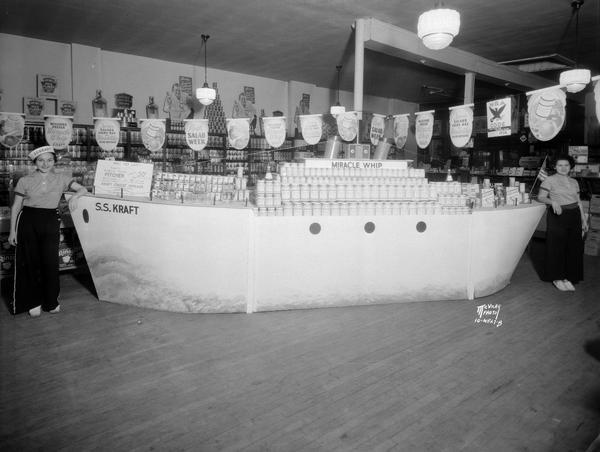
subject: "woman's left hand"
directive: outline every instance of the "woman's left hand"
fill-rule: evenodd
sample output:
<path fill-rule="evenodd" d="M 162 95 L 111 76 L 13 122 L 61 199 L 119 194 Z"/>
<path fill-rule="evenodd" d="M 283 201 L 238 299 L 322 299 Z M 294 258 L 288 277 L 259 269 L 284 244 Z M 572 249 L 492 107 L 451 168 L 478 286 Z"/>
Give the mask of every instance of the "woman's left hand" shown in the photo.
<path fill-rule="evenodd" d="M 588 232 L 589 228 L 589 226 L 588 222 L 584 220 L 582 223 L 582 232 L 584 233 Z"/>

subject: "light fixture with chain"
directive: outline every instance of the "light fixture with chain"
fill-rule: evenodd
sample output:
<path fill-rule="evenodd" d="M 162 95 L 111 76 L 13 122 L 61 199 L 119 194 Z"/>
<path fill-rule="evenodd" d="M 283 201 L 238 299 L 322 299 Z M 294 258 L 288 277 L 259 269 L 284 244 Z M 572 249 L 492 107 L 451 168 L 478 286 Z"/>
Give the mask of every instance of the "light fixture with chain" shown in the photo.
<path fill-rule="evenodd" d="M 572 0 L 571 6 L 576 17 L 575 38 L 576 46 L 575 69 L 568 70 L 564 71 L 560 74 L 559 81 L 560 84 L 566 87 L 567 91 L 571 93 L 576 93 L 584 89 L 591 80 L 591 75 L 590 70 L 578 68 L 579 39 L 578 35 L 579 21 L 579 12 L 581 7 L 584 3 L 584 0 Z"/>
<path fill-rule="evenodd" d="M 216 98 L 216 89 L 210 88 L 207 82 L 207 41 L 210 36 L 202 34 L 201 37 L 203 42 L 204 48 L 204 59 L 205 79 L 204 83 L 202 87 L 196 89 L 196 96 L 202 105 L 209 106 Z"/>
<path fill-rule="evenodd" d="M 336 116 L 345 113 L 345 107 L 340 104 L 340 97 L 339 93 L 340 83 L 340 72 L 342 68 L 341 64 L 336 66 L 337 74 L 337 100 L 335 105 L 331 106 L 330 110 L 330 114 L 334 116 Z"/>

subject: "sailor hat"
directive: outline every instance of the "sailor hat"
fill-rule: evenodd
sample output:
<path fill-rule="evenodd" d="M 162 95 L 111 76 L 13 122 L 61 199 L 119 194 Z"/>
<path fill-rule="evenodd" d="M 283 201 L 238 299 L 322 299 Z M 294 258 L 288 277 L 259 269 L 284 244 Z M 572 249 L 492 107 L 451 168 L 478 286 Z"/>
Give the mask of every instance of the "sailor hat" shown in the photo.
<path fill-rule="evenodd" d="M 42 154 L 50 152 L 51 153 L 55 154 L 55 149 L 51 146 L 44 146 L 37 148 L 29 153 L 29 158 L 33 161 L 39 156 Z"/>

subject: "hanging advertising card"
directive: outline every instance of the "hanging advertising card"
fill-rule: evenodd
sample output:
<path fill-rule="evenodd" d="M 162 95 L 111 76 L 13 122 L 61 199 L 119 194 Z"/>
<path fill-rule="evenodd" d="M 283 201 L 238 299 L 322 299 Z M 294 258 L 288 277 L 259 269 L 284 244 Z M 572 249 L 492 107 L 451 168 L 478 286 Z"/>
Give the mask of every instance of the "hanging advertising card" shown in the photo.
<path fill-rule="evenodd" d="M 57 99 L 58 97 L 58 81 L 56 76 L 50 75 L 41 74 L 37 74 L 37 96 L 42 98 Z"/>
<path fill-rule="evenodd" d="M 144 163 L 99 159 L 97 163 L 94 181 L 94 193 L 97 195 L 128 196 L 139 197 L 149 197 L 151 187 L 153 171 L 153 163 Z M 106 212 L 115 212 L 113 205 L 97 203 L 97 207 L 100 206 L 100 210 Z M 137 211 L 129 212 L 124 212 L 122 206 L 118 206 L 117 213 L 126 213 L 137 214 Z"/>
<path fill-rule="evenodd" d="M 416 112 L 415 129 L 416 141 L 419 148 L 423 149 L 429 146 L 431 139 L 433 135 L 433 127 L 434 121 L 433 110 L 429 111 L 423 112 Z"/>
<path fill-rule="evenodd" d="M 351 141 L 355 139 L 357 135 L 358 131 L 358 120 L 356 112 L 350 111 L 340 115 L 338 115 L 336 119 L 338 128 L 338 132 L 341 138 L 346 141 Z"/>
<path fill-rule="evenodd" d="M 45 123 L 44 127 L 45 133 L 45 138 L 48 144 L 52 146 L 56 150 L 60 150 L 65 149 L 72 140 L 73 130 L 73 126 L 72 117 L 49 115 L 45 117 Z"/>
<path fill-rule="evenodd" d="M 183 121 L 185 125 L 184 127 L 186 142 L 191 149 L 195 151 L 200 151 L 204 149 L 208 143 L 209 127 L 209 119 L 187 119 Z"/>
<path fill-rule="evenodd" d="M 370 140 L 373 145 L 377 145 L 384 134 L 385 126 L 385 116 L 383 115 L 374 113 L 371 120 L 370 135 L 369 133 Z"/>
<path fill-rule="evenodd" d="M 22 140 L 24 133 L 24 114 L 16 113 L 0 112 L 0 145 L 9 148 L 17 146 Z"/>
<path fill-rule="evenodd" d="M 58 105 L 58 111 L 60 115 L 65 116 L 74 116 L 76 111 L 77 105 L 78 104 L 74 101 L 68 100 L 59 100 Z"/>
<path fill-rule="evenodd" d="M 118 145 L 120 138 L 120 125 L 118 119 L 108 118 L 94 118 L 94 135 L 99 147 L 104 151 L 109 152 L 114 150 Z"/>
<path fill-rule="evenodd" d="M 264 131 L 266 140 L 268 144 L 274 148 L 277 148 L 281 146 L 285 140 L 286 134 L 286 118 L 283 116 L 279 117 L 262 117 Z"/>
<path fill-rule="evenodd" d="M 394 140 L 397 148 L 401 149 L 405 146 L 407 139 L 408 135 L 409 123 L 408 114 L 400 114 L 394 116 L 394 125 L 393 129 L 394 133 Z"/>
<path fill-rule="evenodd" d="M 458 148 L 465 147 L 468 143 L 471 137 L 473 128 L 473 104 L 454 107 L 450 108 L 449 125 L 450 135 L 452 143 Z"/>
<path fill-rule="evenodd" d="M 509 136 L 511 133 L 511 98 L 510 97 L 503 99 L 495 100 L 487 102 L 487 121 L 488 137 Z"/>
<path fill-rule="evenodd" d="M 238 150 L 244 149 L 248 145 L 249 139 L 249 118 L 226 118 L 226 125 L 229 142 L 230 146 Z"/>
<path fill-rule="evenodd" d="M 23 97 L 23 111 L 25 115 L 25 119 L 28 121 L 37 121 L 42 122 L 44 118 L 43 114 L 45 103 L 43 98 L 35 97 Z"/>
<path fill-rule="evenodd" d="M 558 88 L 554 88 L 531 94 L 528 100 L 528 112 L 530 129 L 535 138 L 541 141 L 548 141 L 555 137 L 563 127 L 565 118 L 566 96 L 564 92 Z"/>
<path fill-rule="evenodd" d="M 299 115 L 301 128 L 302 137 L 309 145 L 313 145 L 318 143 L 321 139 L 322 134 L 323 130 L 323 120 L 321 114 L 311 114 L 307 115 Z"/>
<path fill-rule="evenodd" d="M 144 146 L 149 152 L 155 152 L 161 149 L 164 143 L 166 134 L 165 119 L 141 119 L 141 135 Z"/>

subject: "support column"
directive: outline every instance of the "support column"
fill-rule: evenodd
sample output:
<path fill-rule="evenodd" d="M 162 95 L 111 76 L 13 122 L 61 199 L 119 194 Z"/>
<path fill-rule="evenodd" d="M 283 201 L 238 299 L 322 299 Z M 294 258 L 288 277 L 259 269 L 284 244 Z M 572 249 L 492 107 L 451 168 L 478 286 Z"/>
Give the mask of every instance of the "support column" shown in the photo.
<path fill-rule="evenodd" d="M 359 119 L 362 119 L 363 103 L 364 64 L 364 50 L 365 28 L 365 19 L 357 19 L 355 22 L 355 57 L 354 80 L 354 109 L 359 115 Z"/>
<path fill-rule="evenodd" d="M 464 99 L 464 104 L 474 103 L 474 99 L 475 77 L 475 73 L 471 72 L 465 72 Z"/>

